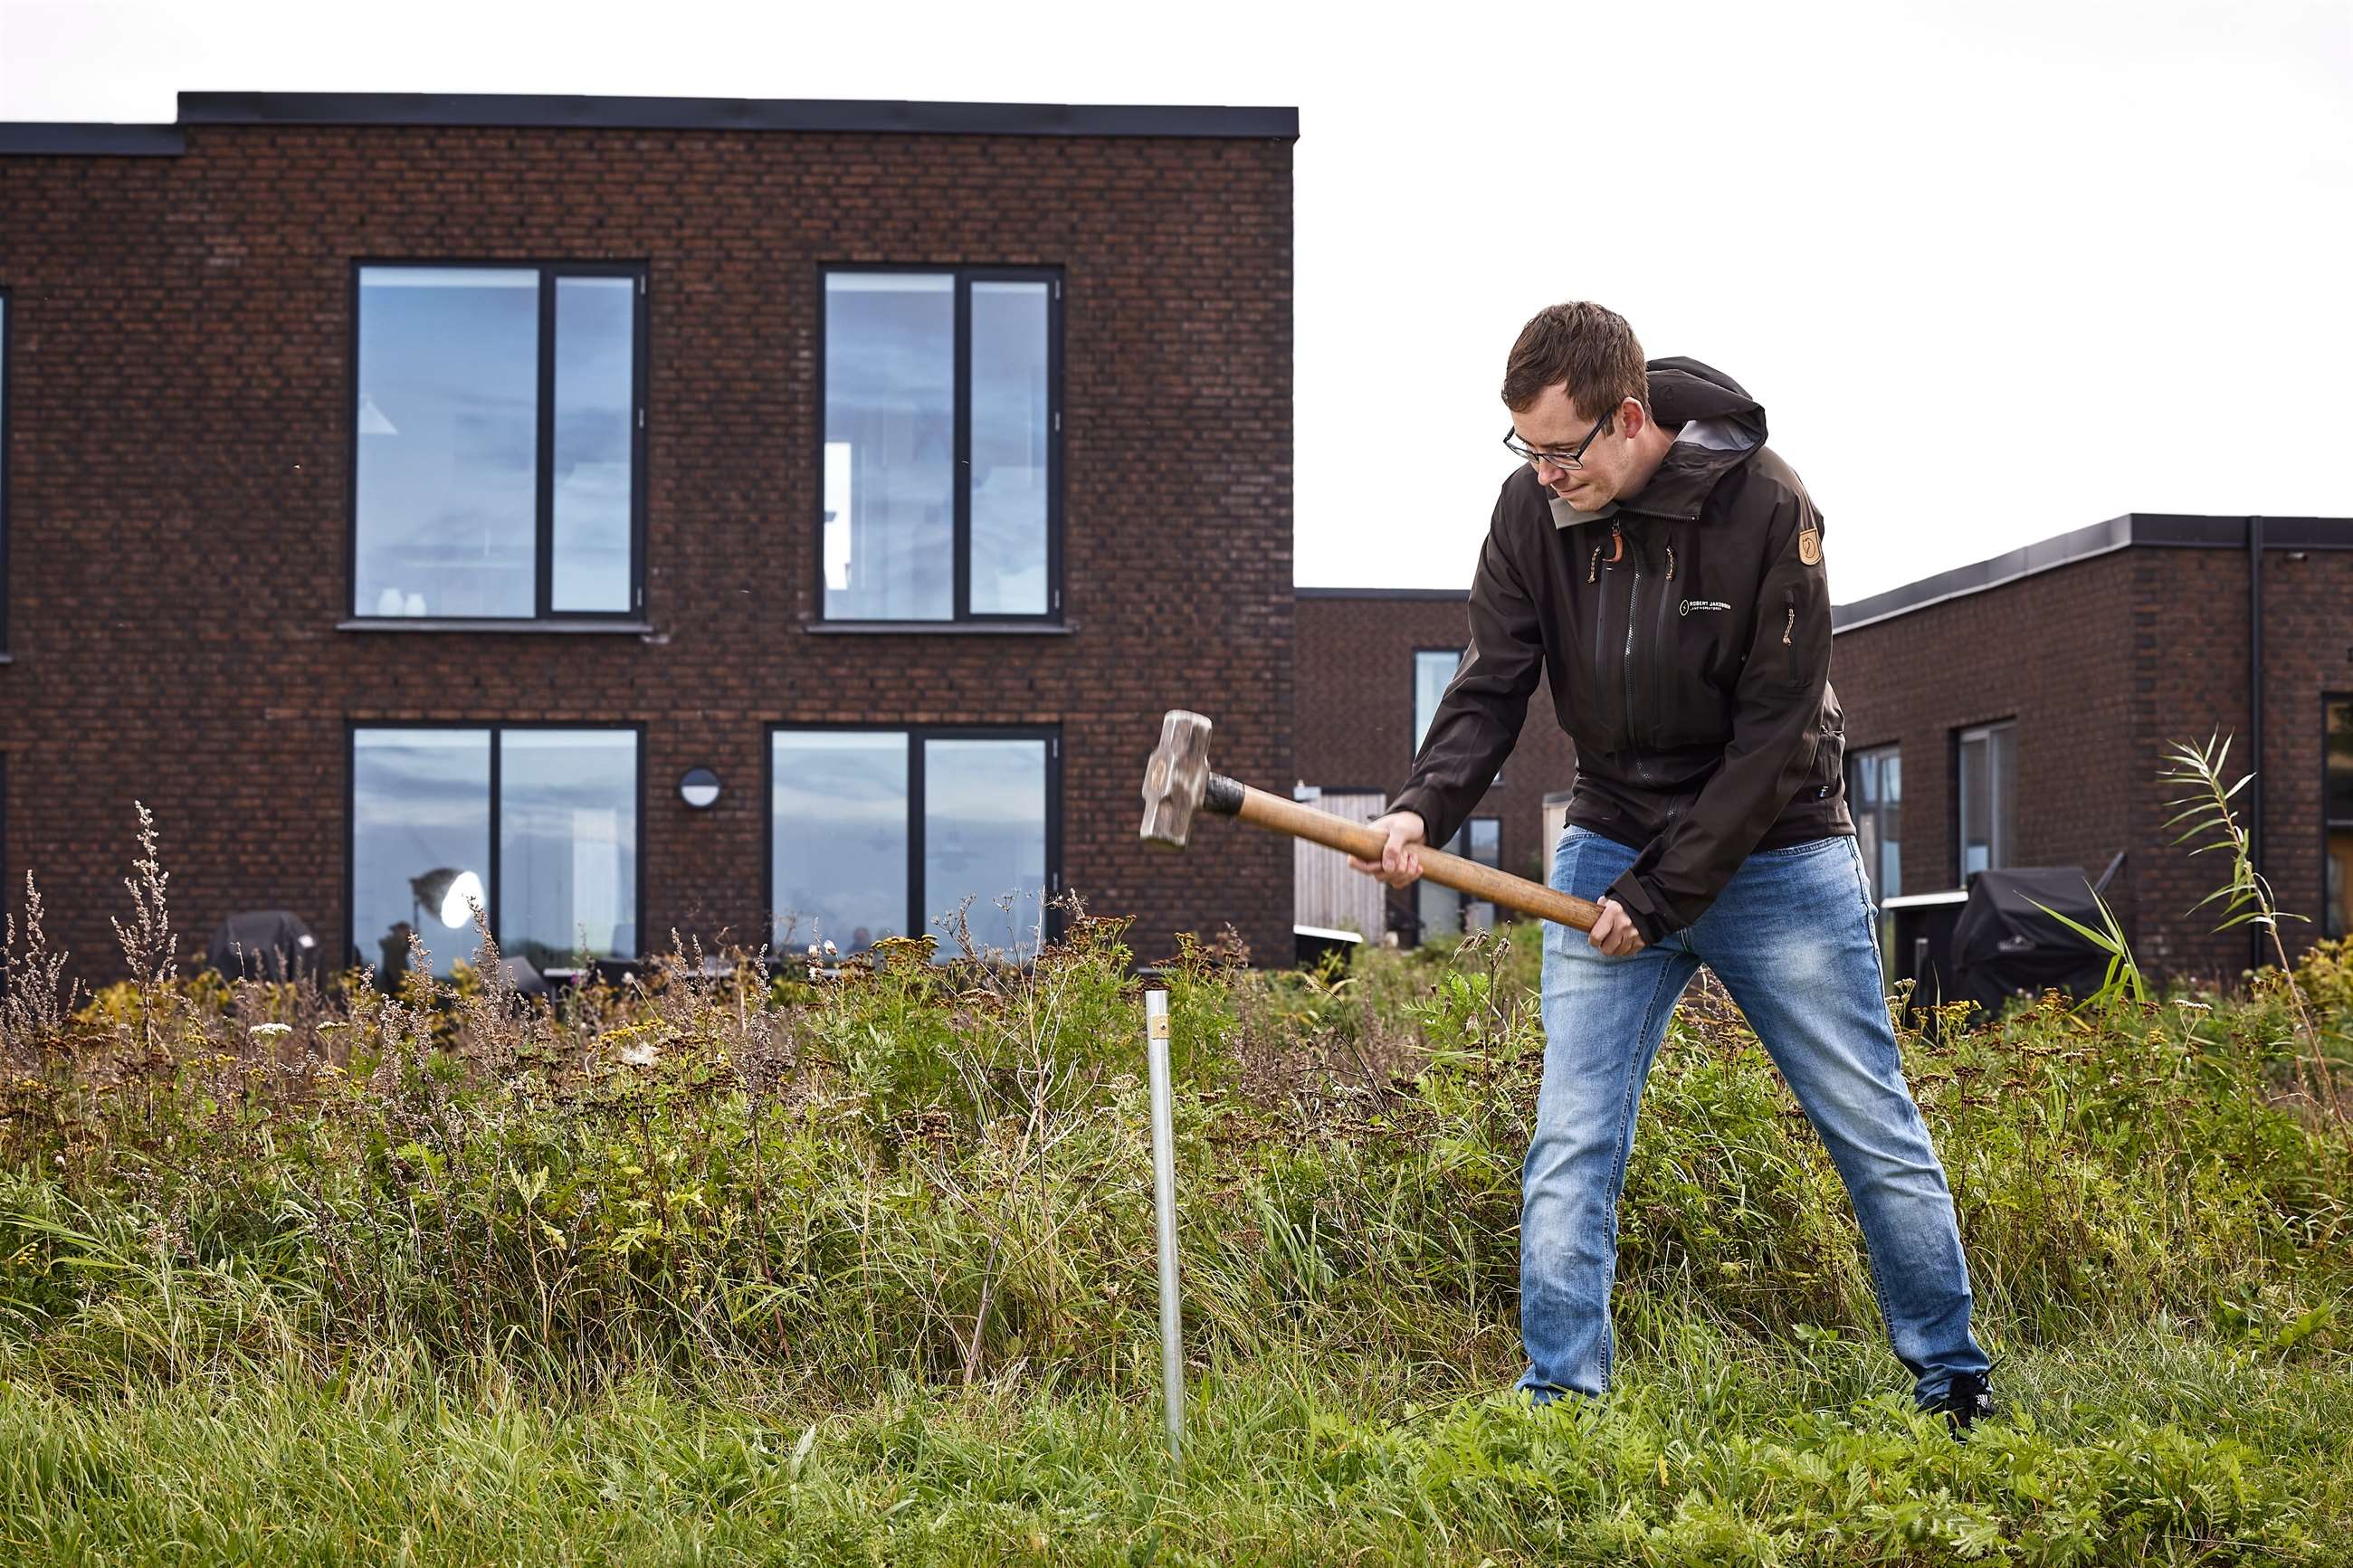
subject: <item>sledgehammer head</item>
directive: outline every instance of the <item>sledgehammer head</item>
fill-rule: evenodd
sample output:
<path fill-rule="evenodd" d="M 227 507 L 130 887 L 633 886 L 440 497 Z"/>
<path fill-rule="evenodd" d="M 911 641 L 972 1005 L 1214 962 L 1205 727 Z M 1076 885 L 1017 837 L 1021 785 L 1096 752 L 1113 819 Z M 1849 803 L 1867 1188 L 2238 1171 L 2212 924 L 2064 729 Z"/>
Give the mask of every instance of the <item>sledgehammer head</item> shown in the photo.
<path fill-rule="evenodd" d="M 1206 715 L 1174 709 L 1166 713 L 1160 740 L 1148 761 L 1142 790 L 1145 810 L 1140 836 L 1145 842 L 1178 849 L 1187 846 L 1194 816 L 1202 802 L 1209 775 L 1208 746 L 1212 722 Z"/>

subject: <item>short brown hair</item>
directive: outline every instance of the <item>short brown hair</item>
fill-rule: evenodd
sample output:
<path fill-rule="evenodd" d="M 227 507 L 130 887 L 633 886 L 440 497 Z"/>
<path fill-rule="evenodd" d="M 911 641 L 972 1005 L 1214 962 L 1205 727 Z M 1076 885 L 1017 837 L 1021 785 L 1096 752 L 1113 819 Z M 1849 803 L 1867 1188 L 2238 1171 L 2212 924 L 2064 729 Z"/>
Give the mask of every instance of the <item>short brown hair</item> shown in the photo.
<path fill-rule="evenodd" d="M 1649 411 L 1647 374 L 1643 351 L 1629 323 L 1616 312 L 1591 301 L 1572 301 L 1544 308 L 1525 325 L 1511 352 L 1502 390 L 1503 400 L 1514 414 L 1526 409 L 1545 388 L 1563 382 L 1577 409 L 1597 419 L 1631 396 Z"/>

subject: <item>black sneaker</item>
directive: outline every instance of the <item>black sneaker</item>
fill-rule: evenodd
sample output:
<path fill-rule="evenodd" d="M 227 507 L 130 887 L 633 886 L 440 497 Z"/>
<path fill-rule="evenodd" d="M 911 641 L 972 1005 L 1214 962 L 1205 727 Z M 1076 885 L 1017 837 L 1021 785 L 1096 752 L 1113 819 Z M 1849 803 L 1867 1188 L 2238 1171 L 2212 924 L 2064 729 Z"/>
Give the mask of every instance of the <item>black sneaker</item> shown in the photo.
<path fill-rule="evenodd" d="M 1979 1373 L 1962 1373 L 1955 1374 L 1942 1396 L 1923 1405 L 1924 1411 L 1942 1413 L 1954 1437 L 1959 1441 L 1967 1441 L 1968 1429 L 1974 1421 L 1989 1416 L 1994 1413 L 1987 1379 Z"/>

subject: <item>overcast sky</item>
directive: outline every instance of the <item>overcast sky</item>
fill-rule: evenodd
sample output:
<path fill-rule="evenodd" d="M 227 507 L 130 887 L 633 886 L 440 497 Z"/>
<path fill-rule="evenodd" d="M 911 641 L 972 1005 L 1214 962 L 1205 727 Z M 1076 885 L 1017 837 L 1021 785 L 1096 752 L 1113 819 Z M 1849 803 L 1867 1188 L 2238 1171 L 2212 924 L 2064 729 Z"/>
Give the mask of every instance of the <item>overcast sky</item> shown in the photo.
<path fill-rule="evenodd" d="M 1746 384 L 1822 510 L 1835 596 L 1845 601 L 2128 510 L 2353 517 L 2346 448 L 2353 423 L 2353 3 L 1679 4 L 1364 6 L 892 4 L 886 5 L 406 0 L 365 8 L 264 0 L 0 0 L 0 120 L 171 121 L 178 90 L 528 92 L 1296 106 L 1297 581 L 1305 585 L 1465 585 L 1502 477 L 1500 369 L 1519 323 L 1545 302 L 1590 297 L 1627 315 L 1651 355 L 1693 354 Z"/>

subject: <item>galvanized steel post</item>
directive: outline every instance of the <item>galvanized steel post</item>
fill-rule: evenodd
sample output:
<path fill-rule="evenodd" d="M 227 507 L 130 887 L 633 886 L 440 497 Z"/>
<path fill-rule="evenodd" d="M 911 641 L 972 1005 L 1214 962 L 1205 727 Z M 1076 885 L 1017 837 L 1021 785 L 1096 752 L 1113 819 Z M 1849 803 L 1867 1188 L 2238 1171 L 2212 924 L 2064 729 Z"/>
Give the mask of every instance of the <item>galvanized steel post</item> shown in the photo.
<path fill-rule="evenodd" d="M 1166 1421 L 1172 1459 L 1180 1456 L 1183 1419 L 1181 1336 L 1176 1235 L 1167 993 L 1156 989 L 1146 992 L 1147 1056 L 1151 1104 L 1155 1196 L 1157 1234 L 1160 1318 Z"/>

